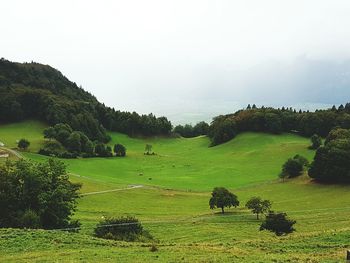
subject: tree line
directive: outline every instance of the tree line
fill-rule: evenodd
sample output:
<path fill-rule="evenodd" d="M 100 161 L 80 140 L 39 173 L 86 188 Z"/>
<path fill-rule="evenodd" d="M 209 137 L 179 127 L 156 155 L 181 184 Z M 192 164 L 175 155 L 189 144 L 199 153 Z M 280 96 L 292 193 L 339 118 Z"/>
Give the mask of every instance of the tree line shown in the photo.
<path fill-rule="evenodd" d="M 87 137 L 91 140 L 97 140 L 101 142 L 106 142 L 110 140 L 105 129 L 125 133 L 132 136 L 143 135 L 147 136 L 154 135 L 166 135 L 170 133 L 172 128 L 171 122 L 165 117 L 157 117 L 152 114 L 144 115 L 140 115 L 135 112 L 122 112 L 106 106 L 98 101 L 94 96 L 84 90 L 75 83 L 70 81 L 61 73 L 55 69 L 49 66 L 36 63 L 16 63 L 8 61 L 4 59 L 0 59 L 0 122 L 12 122 L 32 118 L 41 120 L 51 125 L 59 123 L 65 123 L 71 126 L 74 130 L 84 132 Z"/>
<path fill-rule="evenodd" d="M 196 137 L 202 135 L 207 135 L 209 130 L 209 124 L 203 121 L 202 121 L 200 122 L 199 122 L 193 126 L 190 124 L 182 125 L 178 125 L 174 127 L 173 132 L 180 135 L 181 136 L 187 138 Z"/>
<path fill-rule="evenodd" d="M 208 136 L 211 140 L 211 145 L 214 146 L 228 141 L 232 139 L 238 134 L 246 131 L 265 132 L 275 134 L 279 134 L 283 132 L 288 132 L 300 134 L 300 135 L 309 137 L 315 134 L 324 137 L 335 127 L 340 127 L 346 129 L 350 129 L 350 103 L 348 103 L 344 106 L 342 105 L 337 108 L 335 106 L 331 109 L 325 110 L 316 110 L 315 112 L 303 111 L 296 111 L 295 109 L 282 107 L 281 109 L 267 108 L 264 107 L 258 108 L 254 105 L 252 106 L 248 105 L 247 109 L 241 110 L 233 114 L 225 115 L 221 115 L 214 118 L 209 128 Z"/>

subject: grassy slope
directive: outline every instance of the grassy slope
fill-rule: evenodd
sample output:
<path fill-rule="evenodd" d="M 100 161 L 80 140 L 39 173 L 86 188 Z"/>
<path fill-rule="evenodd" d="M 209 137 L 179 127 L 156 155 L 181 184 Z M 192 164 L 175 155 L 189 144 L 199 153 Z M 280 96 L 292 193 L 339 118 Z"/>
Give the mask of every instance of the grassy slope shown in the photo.
<path fill-rule="evenodd" d="M 119 185 L 136 184 L 152 185 L 166 188 L 197 191 L 209 191 L 215 186 L 225 186 L 229 188 L 234 188 L 275 179 L 284 161 L 298 153 L 312 159 L 313 152 L 308 150 L 306 146 L 309 142 L 304 138 L 287 134 L 278 136 L 266 134 L 248 133 L 240 135 L 234 140 L 216 147 L 208 148 L 209 142 L 208 137 L 200 137 L 189 139 L 154 139 L 146 141 L 139 139 L 131 139 L 122 134 L 112 133 L 112 144 L 121 143 L 127 146 L 127 157 L 122 159 L 112 158 L 102 158 L 71 160 L 66 161 L 72 173 L 79 174 Z M 146 142 L 151 143 L 157 156 L 144 156 L 143 151 Z M 31 154 L 30 158 L 40 158 Z"/>
<path fill-rule="evenodd" d="M 23 138 L 29 139 L 30 143 L 29 150 L 34 152 L 38 151 L 41 146 L 43 142 L 43 137 L 42 132 L 45 126 L 45 125 L 40 122 L 36 121 L 25 121 L 27 122 L 16 123 L 12 124 L 0 125 L 0 141 L 4 143 L 6 147 L 11 148 L 17 148 L 17 141 Z"/>
<path fill-rule="evenodd" d="M 239 136 L 234 140 L 218 147 L 208 148 L 208 140 L 204 137 L 189 139 L 154 139 L 150 140 L 132 139 L 120 134 L 112 134 L 113 143 L 118 142 L 125 144 L 128 149 L 128 158 L 66 160 L 70 171 L 81 176 L 71 176 L 72 180 L 85 183 L 82 192 L 91 192 L 118 188 L 131 184 L 144 184 L 144 188 L 86 196 L 80 199 L 76 216 L 83 224 L 80 234 L 73 234 L 57 232 L 6 230 L 0 230 L 0 250 L 8 253 L 0 254 L 0 261 L 15 262 L 64 260 L 65 261 L 116 261 L 142 262 L 156 260 L 170 262 L 214 261 L 223 262 L 264 262 L 268 261 L 283 262 L 287 260 L 305 262 L 340 261 L 349 245 L 350 231 L 350 194 L 349 187 L 320 185 L 311 183 L 306 176 L 283 183 L 279 182 L 276 177 L 284 160 L 299 152 L 311 159 L 314 152 L 307 150 L 308 140 L 292 135 L 275 136 L 263 134 L 248 133 Z M 259 223 L 245 208 L 232 209 L 224 216 L 208 209 L 208 201 L 211 188 L 220 185 L 227 186 L 239 196 L 242 206 L 249 197 L 256 195 L 273 200 L 273 209 L 287 212 L 292 218 L 297 220 L 297 232 L 287 237 L 276 237 L 269 233 L 258 231 Z M 102 215 L 124 215 L 127 214 L 136 215 L 159 241 L 159 251 L 155 253 L 148 252 L 148 244 L 128 243 L 99 240 L 91 237 L 93 227 Z M 40 125 L 33 124 L 18 124 L 18 128 L 28 126 L 28 135 L 39 138 Z M 151 143 L 158 156 L 143 156 L 145 142 Z M 38 161 L 45 158 L 34 154 L 25 155 Z M 11 124 L 11 137 L 16 137 L 17 129 Z M 0 130 L 6 140 L 6 127 L 2 126 Z"/>

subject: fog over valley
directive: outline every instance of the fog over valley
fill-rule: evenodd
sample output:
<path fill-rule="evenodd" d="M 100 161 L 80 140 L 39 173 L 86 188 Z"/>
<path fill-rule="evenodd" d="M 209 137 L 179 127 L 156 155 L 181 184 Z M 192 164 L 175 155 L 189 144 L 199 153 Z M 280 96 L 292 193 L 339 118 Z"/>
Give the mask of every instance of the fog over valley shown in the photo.
<path fill-rule="evenodd" d="M 350 33 L 348 29 L 350 3 L 338 0 L 331 6 L 328 1 L 279 1 L 275 0 L 259 1 L 163 1 L 157 0 L 145 1 L 69 1 L 49 2 L 41 0 L 27 1 L 15 0 L 1 4 L 3 12 L 0 18 L 2 37 L 0 44 L 1 56 L 11 61 L 26 62 L 33 61 L 54 66 L 70 79 L 93 94 L 102 102 L 117 109 L 168 116 L 175 123 L 195 122 L 201 120 L 209 121 L 213 116 L 232 112 L 251 103 L 268 106 L 290 106 L 305 109 L 323 108 L 346 102 L 350 96 L 350 52 L 347 44 L 350 40 Z M 7 21 L 18 21 L 9 27 Z"/>

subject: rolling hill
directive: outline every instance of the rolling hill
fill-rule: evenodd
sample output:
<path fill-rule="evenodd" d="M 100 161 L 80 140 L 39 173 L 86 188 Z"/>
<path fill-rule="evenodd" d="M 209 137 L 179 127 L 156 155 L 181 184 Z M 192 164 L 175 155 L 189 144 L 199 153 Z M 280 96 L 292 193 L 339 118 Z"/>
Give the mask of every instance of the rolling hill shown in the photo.
<path fill-rule="evenodd" d="M 9 262 L 79 262 L 101 261 L 106 262 L 147 262 L 151 261 L 170 262 L 338 262 L 344 259 L 346 249 L 350 249 L 349 239 L 350 235 L 350 194 L 348 186 L 318 184 L 310 180 L 306 174 L 298 178 L 281 182 L 277 176 L 284 161 L 296 154 L 301 154 L 311 160 L 315 152 L 308 149 L 309 139 L 289 134 L 274 135 L 262 133 L 242 133 L 233 140 L 215 147 L 209 147 L 209 139 L 205 136 L 187 139 L 154 137 L 146 139 L 131 138 L 121 133 L 110 132 L 111 140 L 110 144 L 121 143 L 127 147 L 127 158 L 100 158 L 65 160 L 72 181 L 83 183 L 82 194 L 75 217 L 83 223 L 79 233 L 69 233 L 60 231 L 26 230 L 4 229 L 0 230 L 0 249 L 4 252 L 0 256 L 0 261 Z M 97 239 L 92 236 L 93 228 L 102 216 L 120 216 L 133 215 L 140 219 L 146 229 L 158 240 L 156 244 L 158 251 L 150 252 L 150 243 L 132 243 Z M 251 196 L 259 196 L 272 201 L 274 210 L 286 212 L 289 216 L 297 221 L 295 233 L 285 237 L 277 237 L 268 232 L 259 231 L 260 222 L 243 206 Z M 22 153 L 27 158 L 41 162 L 47 158 L 34 153 L 43 141 L 41 133 L 46 124 L 34 121 L 0 125 L 0 140 L 10 147 L 14 147 L 14 142 L 24 136 L 32 143 L 28 152 Z M 232 208 L 224 215 L 209 209 L 208 203 L 211 189 L 216 186 L 225 186 L 237 195 L 241 203 L 239 208 Z M 144 156 L 143 151 L 146 143 L 150 143 L 157 154 L 153 156 Z"/>

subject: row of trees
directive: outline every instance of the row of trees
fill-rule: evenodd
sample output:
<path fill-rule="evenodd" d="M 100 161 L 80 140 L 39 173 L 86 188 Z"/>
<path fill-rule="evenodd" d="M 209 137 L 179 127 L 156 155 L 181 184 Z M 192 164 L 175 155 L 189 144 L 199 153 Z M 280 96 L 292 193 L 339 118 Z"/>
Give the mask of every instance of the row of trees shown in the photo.
<path fill-rule="evenodd" d="M 101 142 L 106 142 L 110 139 L 105 129 L 126 133 L 132 136 L 141 135 L 166 135 L 171 132 L 172 126 L 169 120 L 164 117 L 156 117 L 152 114 L 146 115 L 140 115 L 135 112 L 123 112 L 107 107 L 103 104 L 99 103 L 96 98 L 69 80 L 58 71 L 48 66 L 35 63 L 28 63 L 20 64 L 1 59 L 0 62 L 0 113 L 0 122 L 11 122 L 18 121 L 29 118 L 33 118 L 41 120 L 53 125 L 60 123 L 65 123 L 71 126 L 74 130 L 83 132 L 91 141 L 97 140 Z"/>
<path fill-rule="evenodd" d="M 92 142 L 84 133 L 79 131 L 75 131 L 67 124 L 60 123 L 53 126 L 49 127 L 44 130 L 44 138 L 48 139 L 43 146 L 39 151 L 40 154 L 52 156 L 56 156 L 64 158 L 75 158 L 79 156 L 85 157 L 93 157 L 97 156 L 102 157 L 109 157 L 113 156 L 112 148 L 98 141 Z M 116 144 L 114 147 L 115 156 L 122 157 L 126 155 L 126 148 L 120 144 Z"/>
<path fill-rule="evenodd" d="M 341 106 L 337 109 L 333 108 L 328 110 L 318 110 L 314 112 L 303 112 L 285 108 L 279 109 L 260 107 L 262 108 L 252 107 L 248 107 L 247 109 L 238 111 L 236 113 L 227 115 L 222 115 L 214 118 L 210 126 L 208 134 L 211 140 L 212 145 L 220 144 L 232 139 L 239 133 L 246 131 L 266 132 L 276 134 L 287 132 L 297 133 L 301 135 L 309 137 L 315 134 L 324 137 L 334 128 L 338 126 L 342 128 L 349 129 L 350 127 L 350 103 L 347 103 L 346 106 Z"/>
<path fill-rule="evenodd" d="M 271 202 L 268 200 L 264 200 L 259 197 L 251 197 L 247 202 L 245 207 L 249 209 L 256 215 L 258 221 L 259 219 L 259 214 L 267 214 L 265 218 L 260 227 L 260 230 L 268 230 L 273 232 L 277 235 L 281 235 L 291 233 L 295 231 L 293 227 L 296 221 L 288 219 L 286 213 L 276 213 L 271 210 Z M 223 214 L 225 207 L 239 207 L 239 201 L 236 195 L 232 193 L 224 187 L 215 187 L 212 192 L 209 202 L 210 209 L 220 208 Z"/>

